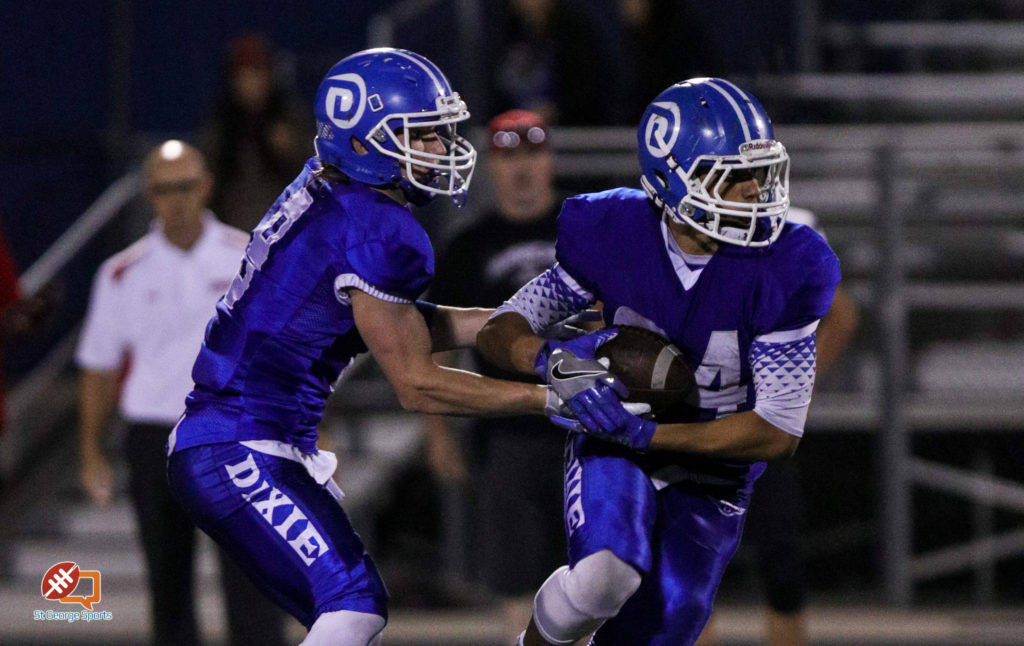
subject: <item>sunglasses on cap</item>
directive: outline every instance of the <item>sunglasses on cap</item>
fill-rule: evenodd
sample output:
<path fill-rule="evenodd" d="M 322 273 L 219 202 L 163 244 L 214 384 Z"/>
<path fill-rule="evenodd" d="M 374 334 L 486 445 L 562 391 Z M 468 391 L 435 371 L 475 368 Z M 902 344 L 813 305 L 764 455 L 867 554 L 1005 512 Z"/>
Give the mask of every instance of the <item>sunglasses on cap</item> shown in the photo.
<path fill-rule="evenodd" d="M 497 131 L 492 134 L 491 145 L 492 150 L 510 151 L 524 145 L 528 149 L 535 149 L 547 146 L 548 135 L 546 131 L 538 126 L 531 126 Z"/>

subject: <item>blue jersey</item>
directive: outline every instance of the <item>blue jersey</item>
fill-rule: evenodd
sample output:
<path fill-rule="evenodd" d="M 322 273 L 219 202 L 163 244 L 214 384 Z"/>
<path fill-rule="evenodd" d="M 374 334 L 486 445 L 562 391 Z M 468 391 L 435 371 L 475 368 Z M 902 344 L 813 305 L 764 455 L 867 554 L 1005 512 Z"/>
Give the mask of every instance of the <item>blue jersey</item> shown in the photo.
<path fill-rule="evenodd" d="M 821 236 L 806 226 L 788 223 L 779 238 L 769 247 L 752 248 L 721 244 L 689 286 L 683 284 L 671 260 L 659 214 L 642 191 L 622 188 L 599 193 L 580 195 L 566 201 L 559 218 L 556 258 L 562 268 L 603 306 L 606 324 L 638 325 L 660 331 L 683 352 L 697 379 L 700 400 L 682 418 L 664 421 L 705 421 L 752 409 L 756 402 L 751 350 L 757 338 L 777 332 L 801 329 L 817 321 L 827 312 L 840 277 L 838 259 Z M 690 471 L 749 481 L 761 472 L 750 473 L 750 466 L 678 454 L 670 459 L 685 463 Z M 669 458 L 648 456 L 643 460 L 661 464 Z"/>
<path fill-rule="evenodd" d="M 435 265 L 429 237 L 409 210 L 361 182 L 331 183 L 317 175 L 318 161 L 310 160 L 297 178 L 285 190 L 253 232 L 238 274 L 224 297 L 218 303 L 193 370 L 194 389 L 186 399 L 186 414 L 175 431 L 174 450 L 225 441 L 274 440 L 290 443 L 307 453 L 315 452 L 316 429 L 335 380 L 356 355 L 367 350 L 355 325 L 346 289 L 354 286 L 376 297 L 393 302 L 412 302 L 428 287 Z"/>

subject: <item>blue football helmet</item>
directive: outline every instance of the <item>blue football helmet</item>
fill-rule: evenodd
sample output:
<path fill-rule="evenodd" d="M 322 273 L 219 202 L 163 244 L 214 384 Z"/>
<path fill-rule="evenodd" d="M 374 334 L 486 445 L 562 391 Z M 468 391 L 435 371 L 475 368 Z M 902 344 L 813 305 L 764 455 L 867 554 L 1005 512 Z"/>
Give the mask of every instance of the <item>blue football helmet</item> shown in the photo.
<path fill-rule="evenodd" d="M 673 85 L 658 95 L 645 111 L 638 130 L 638 150 L 643 188 L 657 207 L 676 220 L 694 227 L 721 242 L 752 247 L 768 246 L 780 235 L 789 205 L 789 157 L 783 145 L 775 140 L 770 119 L 757 99 L 729 81 L 717 78 L 695 78 Z M 758 180 L 760 191 L 759 201 L 755 203 L 725 200 L 721 195 L 728 186 L 752 177 Z"/>
<path fill-rule="evenodd" d="M 478 154 L 469 142 L 456 134 L 456 124 L 471 117 L 466 106 L 439 68 L 427 59 L 413 52 L 392 48 L 376 48 L 362 51 L 346 57 L 331 68 L 319 86 L 313 111 L 317 122 L 317 134 L 314 141 L 317 156 L 322 162 L 335 166 L 351 178 L 375 186 L 400 186 L 412 203 L 422 204 L 439 194 L 449 195 L 458 206 L 464 201 Z M 410 130 L 433 129 L 445 145 L 445 154 L 435 154 L 413 149 Z M 361 155 L 354 147 L 352 139 L 358 140 L 366 150 Z"/>

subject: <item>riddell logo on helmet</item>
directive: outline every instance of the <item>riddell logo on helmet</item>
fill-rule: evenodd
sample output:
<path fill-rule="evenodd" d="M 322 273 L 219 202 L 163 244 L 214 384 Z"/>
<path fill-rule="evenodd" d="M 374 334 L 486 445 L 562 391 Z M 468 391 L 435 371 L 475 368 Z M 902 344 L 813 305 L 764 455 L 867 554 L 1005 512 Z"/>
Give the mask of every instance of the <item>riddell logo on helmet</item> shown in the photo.
<path fill-rule="evenodd" d="M 744 154 L 753 153 L 770 150 L 776 145 L 776 142 L 772 140 L 762 139 L 742 143 L 739 149 L 740 154 Z"/>

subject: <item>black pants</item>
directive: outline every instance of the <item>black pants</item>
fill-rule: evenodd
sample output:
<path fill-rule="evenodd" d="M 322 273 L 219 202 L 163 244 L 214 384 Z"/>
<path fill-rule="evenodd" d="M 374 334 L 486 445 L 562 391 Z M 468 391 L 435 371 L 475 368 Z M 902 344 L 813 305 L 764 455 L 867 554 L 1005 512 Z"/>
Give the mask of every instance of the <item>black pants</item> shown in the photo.
<path fill-rule="evenodd" d="M 772 610 L 785 614 L 794 614 L 802 611 L 805 603 L 805 578 L 802 535 L 803 507 L 799 468 L 795 458 L 770 462 L 766 471 L 756 482 L 745 526 L 744 542 L 754 547 L 757 568 L 762 578 L 767 603 Z"/>
<path fill-rule="evenodd" d="M 171 428 L 163 425 L 133 424 L 128 429 L 124 447 L 130 478 L 130 495 L 136 515 L 139 534 L 146 560 L 148 587 L 150 591 L 153 643 L 157 646 L 192 646 L 200 643 L 195 611 L 194 560 L 197 533 L 195 527 L 173 496 L 167 483 L 165 444 Z M 226 605 L 229 646 L 276 646 L 284 644 L 284 613 L 252 585 L 241 570 L 218 549 L 223 589 Z"/>
<path fill-rule="evenodd" d="M 475 505 L 476 565 L 483 583 L 493 592 L 504 597 L 515 597 L 534 593 L 554 570 L 568 561 L 562 506 L 563 490 L 563 461 L 565 436 L 542 417 L 489 418 L 477 421 L 473 427 L 481 446 Z"/>

